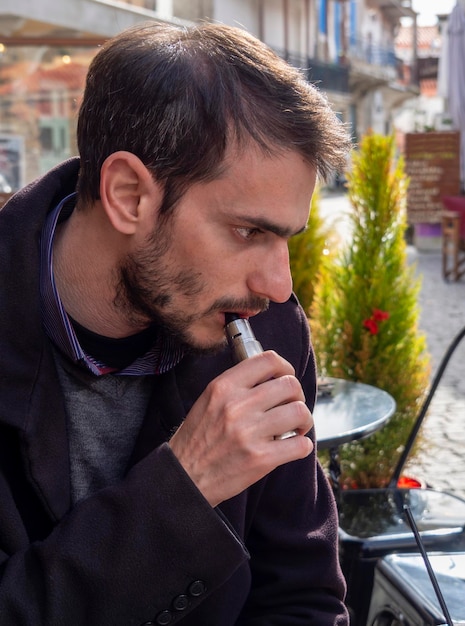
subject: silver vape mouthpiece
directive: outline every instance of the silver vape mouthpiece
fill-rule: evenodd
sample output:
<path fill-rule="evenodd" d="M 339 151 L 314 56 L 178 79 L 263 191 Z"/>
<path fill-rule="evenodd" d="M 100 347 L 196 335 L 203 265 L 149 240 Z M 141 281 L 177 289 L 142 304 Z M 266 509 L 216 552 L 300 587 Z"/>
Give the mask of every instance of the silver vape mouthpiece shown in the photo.
<path fill-rule="evenodd" d="M 247 318 L 241 318 L 235 314 L 228 313 L 226 316 L 226 322 L 225 331 L 228 343 L 236 363 L 244 360 L 256 354 L 263 352 L 263 349 L 260 343 L 255 337 L 249 322 Z"/>

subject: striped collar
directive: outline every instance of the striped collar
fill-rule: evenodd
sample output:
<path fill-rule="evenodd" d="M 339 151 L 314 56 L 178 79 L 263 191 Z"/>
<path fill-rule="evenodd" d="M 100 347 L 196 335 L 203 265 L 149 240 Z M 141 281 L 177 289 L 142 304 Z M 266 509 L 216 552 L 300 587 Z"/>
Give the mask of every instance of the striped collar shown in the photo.
<path fill-rule="evenodd" d="M 76 198 L 76 193 L 72 193 L 61 201 L 54 210 L 50 212 L 44 225 L 41 242 L 40 277 L 41 306 L 43 323 L 47 334 L 57 347 L 74 362 L 80 363 L 97 376 L 110 373 L 125 375 L 142 375 L 161 374 L 171 369 L 180 362 L 183 356 L 183 350 L 174 339 L 159 332 L 155 341 L 146 353 L 122 370 L 109 367 L 84 352 L 79 343 L 70 320 L 60 299 L 56 286 L 53 271 L 53 240 L 57 224 L 67 219 L 74 209 Z"/>

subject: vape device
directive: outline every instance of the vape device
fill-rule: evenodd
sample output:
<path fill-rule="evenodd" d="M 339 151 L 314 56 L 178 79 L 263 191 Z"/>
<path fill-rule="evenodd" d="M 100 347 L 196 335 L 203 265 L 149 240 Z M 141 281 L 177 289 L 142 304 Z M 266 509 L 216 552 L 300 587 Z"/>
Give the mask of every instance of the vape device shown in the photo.
<path fill-rule="evenodd" d="M 256 338 L 251 327 L 248 319 L 240 317 L 233 313 L 227 313 L 225 317 L 226 324 L 225 327 L 225 334 L 235 362 L 237 363 L 264 351 L 260 343 Z M 286 439 L 297 435 L 297 432 L 292 430 L 285 433 L 279 436 L 275 436 L 275 439 Z"/>

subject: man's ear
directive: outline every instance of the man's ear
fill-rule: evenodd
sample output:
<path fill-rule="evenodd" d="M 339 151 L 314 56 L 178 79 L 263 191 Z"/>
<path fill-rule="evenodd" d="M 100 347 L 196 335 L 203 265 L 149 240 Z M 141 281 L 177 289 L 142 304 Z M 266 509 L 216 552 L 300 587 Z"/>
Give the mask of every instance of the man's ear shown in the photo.
<path fill-rule="evenodd" d="M 162 190 L 154 181 L 149 171 L 138 157 L 132 153 L 125 151 L 118 151 L 110 155 L 104 162 L 101 169 L 100 188 L 100 196 L 102 205 L 113 227 L 122 234 L 133 235 L 150 212 L 150 219 L 153 220 L 153 212 L 160 205 L 162 198 Z"/>

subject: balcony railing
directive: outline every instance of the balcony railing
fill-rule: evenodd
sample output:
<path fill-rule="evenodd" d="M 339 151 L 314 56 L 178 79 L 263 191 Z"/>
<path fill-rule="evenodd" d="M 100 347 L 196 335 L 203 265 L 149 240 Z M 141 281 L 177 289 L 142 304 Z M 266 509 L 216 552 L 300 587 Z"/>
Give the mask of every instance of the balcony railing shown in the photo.
<path fill-rule="evenodd" d="M 349 93 L 349 71 L 348 67 L 343 65 L 327 64 L 315 59 L 309 59 L 309 64 L 306 72 L 308 80 L 313 83 L 317 83 L 320 88 L 326 91 L 334 91 L 344 93 Z"/>
<path fill-rule="evenodd" d="M 346 65 L 331 64 L 325 63 L 320 60 L 303 57 L 275 49 L 278 54 L 292 65 L 302 70 L 309 82 L 316 83 L 318 87 L 326 91 L 334 91 L 344 93 L 349 93 L 349 71 Z"/>
<path fill-rule="evenodd" d="M 393 46 L 385 47 L 374 44 L 367 39 L 357 39 L 353 38 L 350 43 L 349 50 L 349 57 L 357 59 L 371 65 L 396 67 L 398 63 Z"/>

